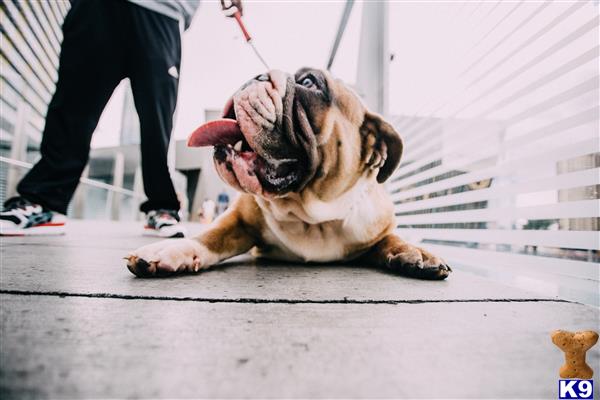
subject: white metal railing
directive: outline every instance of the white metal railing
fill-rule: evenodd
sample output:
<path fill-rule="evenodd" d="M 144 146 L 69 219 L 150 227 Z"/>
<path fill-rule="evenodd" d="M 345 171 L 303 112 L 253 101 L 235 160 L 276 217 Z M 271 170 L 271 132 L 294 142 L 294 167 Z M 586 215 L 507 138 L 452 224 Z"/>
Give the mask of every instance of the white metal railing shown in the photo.
<path fill-rule="evenodd" d="M 90 186 L 106 190 L 112 192 L 125 195 L 136 198 L 140 199 L 140 200 L 145 198 L 143 195 L 132 190 L 127 189 L 96 180 L 83 177 L 80 179 L 80 183 Z M 33 164 L 26 162 L 16 160 L 5 157 L 0 156 L 0 162 L 14 166 L 29 169 L 33 167 Z"/>
<path fill-rule="evenodd" d="M 403 115 L 396 110 L 395 125 L 404 139 L 405 154 L 400 166 L 387 185 L 394 200 L 399 234 L 439 253 L 459 268 L 504 279 L 533 290 L 600 306 L 600 231 L 600 151 L 598 86 L 599 28 L 598 6 L 593 2 L 577 2 L 484 2 L 476 9 L 468 2 L 459 10 L 435 21 L 435 26 L 421 28 L 447 33 L 436 37 L 438 48 L 463 46 L 455 52 L 448 52 L 437 68 L 427 65 L 427 73 L 447 77 L 440 85 L 427 85 L 428 78 L 411 75 L 412 82 L 423 82 L 423 91 L 429 93 L 422 105 Z M 391 32 L 391 49 L 400 58 L 401 69 L 390 68 L 391 77 L 402 82 L 402 70 L 419 67 L 421 53 L 402 55 L 406 39 Z M 390 7 L 390 19 L 397 18 L 396 25 L 403 25 L 401 19 L 432 5 L 393 3 Z"/>
<path fill-rule="evenodd" d="M 132 199 L 131 206 L 131 213 L 135 216 L 139 215 L 138 206 L 145 198 L 143 193 L 121 187 L 85 177 L 80 177 L 80 183 L 90 188 L 95 188 L 107 191 L 107 196 L 104 202 L 104 210 L 103 214 L 105 219 L 118 219 L 121 211 L 121 200 L 120 196 L 125 196 Z M 86 193 L 84 188 L 79 188 L 73 201 L 76 205 L 73 213 L 76 218 L 80 218 L 84 217 L 84 212 L 79 209 L 84 201 Z M 17 167 L 19 168 L 30 169 L 33 165 L 30 163 L 0 156 L 0 163 L 7 165 L 11 168 Z M 15 183 L 10 181 L 10 177 L 6 184 L 8 188 L 14 187 Z"/>

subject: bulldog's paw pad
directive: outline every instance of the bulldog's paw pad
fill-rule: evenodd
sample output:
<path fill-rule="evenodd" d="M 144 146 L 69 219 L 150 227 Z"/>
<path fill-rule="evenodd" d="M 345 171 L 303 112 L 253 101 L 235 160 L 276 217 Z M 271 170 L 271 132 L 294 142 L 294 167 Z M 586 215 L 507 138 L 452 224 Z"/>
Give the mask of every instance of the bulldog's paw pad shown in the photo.
<path fill-rule="evenodd" d="M 139 248 L 126 257 L 128 270 L 138 277 L 162 277 L 184 272 L 197 272 L 204 266 L 201 259 L 198 255 L 197 249 L 198 244 L 186 239 L 170 239 Z"/>
<path fill-rule="evenodd" d="M 440 258 L 433 255 L 424 250 L 414 247 L 399 253 L 391 252 L 388 256 L 388 267 L 394 271 L 406 276 L 422 279 L 433 280 L 442 280 L 447 278 L 452 271 L 445 261 Z"/>
<path fill-rule="evenodd" d="M 127 262 L 127 266 L 128 270 L 138 277 L 162 277 L 171 275 L 175 273 L 176 271 L 170 268 L 159 267 L 159 263 L 156 261 L 148 261 L 142 258 L 139 258 L 133 255 L 129 255 L 131 256 L 126 257 Z"/>

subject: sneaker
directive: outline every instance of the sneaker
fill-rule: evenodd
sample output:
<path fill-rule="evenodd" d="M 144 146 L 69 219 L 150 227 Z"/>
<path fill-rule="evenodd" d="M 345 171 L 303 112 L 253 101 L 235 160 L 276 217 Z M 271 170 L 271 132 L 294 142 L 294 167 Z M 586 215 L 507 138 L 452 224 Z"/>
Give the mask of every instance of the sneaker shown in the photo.
<path fill-rule="evenodd" d="M 17 196 L 9 199 L 5 202 L 3 211 L 0 214 L 0 236 L 18 236 L 41 235 L 61 235 L 65 233 L 66 216 L 43 208 L 41 205 L 31 202 L 21 197 Z"/>
<path fill-rule="evenodd" d="M 185 229 L 180 222 L 180 218 L 178 212 L 174 210 L 166 210 L 162 209 L 160 210 L 153 210 L 148 212 L 146 216 L 146 225 L 144 228 L 144 236 L 150 236 L 168 238 L 180 238 L 185 237 Z"/>

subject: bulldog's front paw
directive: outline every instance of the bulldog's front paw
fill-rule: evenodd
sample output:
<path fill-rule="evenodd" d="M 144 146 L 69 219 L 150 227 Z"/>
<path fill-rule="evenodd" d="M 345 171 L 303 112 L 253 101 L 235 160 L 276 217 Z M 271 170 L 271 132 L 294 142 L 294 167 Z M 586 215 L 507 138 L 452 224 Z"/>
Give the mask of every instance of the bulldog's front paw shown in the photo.
<path fill-rule="evenodd" d="M 399 248 L 390 250 L 387 256 L 387 267 L 403 275 L 420 279 L 437 280 L 442 280 L 448 277 L 452 269 L 441 258 L 437 257 L 423 249 L 409 245 Z"/>
<path fill-rule="evenodd" d="M 168 239 L 162 241 L 141 247 L 132 252 L 126 257 L 127 263 L 127 268 L 135 275 L 139 277 L 161 277 L 183 272 L 195 272 L 207 268 L 216 261 L 211 260 L 210 253 L 204 246 L 197 241 L 192 239 Z"/>

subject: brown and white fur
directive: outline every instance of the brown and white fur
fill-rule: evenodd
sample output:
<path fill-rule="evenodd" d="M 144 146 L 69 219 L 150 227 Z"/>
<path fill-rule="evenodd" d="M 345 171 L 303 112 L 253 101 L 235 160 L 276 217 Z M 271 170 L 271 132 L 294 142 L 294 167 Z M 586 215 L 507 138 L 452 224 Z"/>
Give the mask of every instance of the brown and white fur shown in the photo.
<path fill-rule="evenodd" d="M 394 128 L 379 116 L 367 110 L 356 94 L 342 82 L 319 70 L 302 69 L 293 76 L 275 70 L 247 82 L 233 98 L 233 111 L 245 139 L 259 156 L 265 159 L 295 153 L 310 154 L 302 170 L 311 171 L 299 177 L 298 181 L 306 180 L 300 187 L 278 191 L 260 179 L 261 171 L 248 164 L 230 165 L 240 160 L 233 152 L 227 158 L 214 156 L 217 170 L 224 180 L 243 192 L 226 212 L 198 237 L 187 239 L 169 239 L 142 247 L 130 253 L 127 259 L 127 268 L 138 277 L 152 277 L 204 270 L 226 259 L 252 250 L 255 256 L 299 262 L 335 262 L 357 260 L 366 265 L 390 269 L 402 275 L 425 279 L 445 279 L 451 271 L 443 260 L 420 248 L 406 243 L 394 233 L 395 221 L 392 202 L 382 184 L 393 172 L 399 163 L 403 143 Z M 286 112 L 305 118 L 289 129 L 310 131 L 310 143 L 290 151 L 290 144 L 272 143 Z M 263 146 L 261 142 L 266 136 L 271 142 Z M 287 111 L 284 104 L 293 104 Z M 247 166 L 247 170 L 240 169 L 239 165 Z"/>

